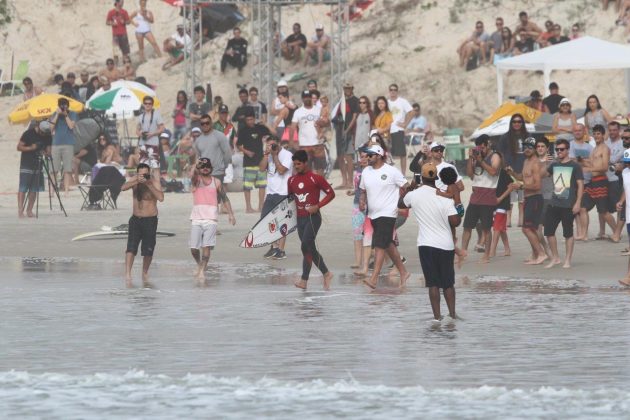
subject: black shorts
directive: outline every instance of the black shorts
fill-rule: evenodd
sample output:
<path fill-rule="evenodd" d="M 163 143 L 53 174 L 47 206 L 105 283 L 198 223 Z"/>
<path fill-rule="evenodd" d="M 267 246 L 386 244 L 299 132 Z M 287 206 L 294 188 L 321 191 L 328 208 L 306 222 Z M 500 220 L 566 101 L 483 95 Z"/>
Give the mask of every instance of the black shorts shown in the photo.
<path fill-rule="evenodd" d="M 477 223 L 479 222 L 482 230 L 490 230 L 492 226 L 493 222 L 493 215 L 496 208 L 495 206 L 484 205 L 476 204 L 469 204 L 466 210 L 464 221 L 464 229 L 472 229 L 476 228 Z"/>
<path fill-rule="evenodd" d="M 390 244 L 394 242 L 394 235 L 395 229 L 396 217 L 380 217 L 370 220 L 373 228 L 372 243 L 372 248 L 386 249 Z"/>
<path fill-rule="evenodd" d="M 563 228 L 563 237 L 566 239 L 573 237 L 573 225 L 574 217 L 572 208 L 554 207 L 556 206 L 548 205 L 544 220 L 544 236 L 547 237 L 555 236 L 556 230 L 561 221 Z"/>
<path fill-rule="evenodd" d="M 619 218 L 620 220 L 625 222 L 626 220 L 626 204 L 624 201 L 624 205 L 623 203 L 622 208 L 619 214 Z"/>
<path fill-rule="evenodd" d="M 537 230 L 541 222 L 543 210 L 544 200 L 541 194 L 534 195 L 528 196 L 524 198 L 524 207 L 523 228 Z"/>
<path fill-rule="evenodd" d="M 390 134 L 391 142 L 391 155 L 395 157 L 402 157 L 406 156 L 406 147 L 404 141 L 404 132 L 403 130 Z"/>
<path fill-rule="evenodd" d="M 547 209 L 550 205 L 551 201 L 550 199 L 544 199 L 543 202 L 543 206 L 542 215 L 540 221 L 540 225 L 544 225 Z"/>
<path fill-rule="evenodd" d="M 436 287 L 446 289 L 454 286 L 455 279 L 454 264 L 454 250 L 447 250 L 426 246 L 418 246 L 420 261 L 425 280 L 425 287 Z"/>
<path fill-rule="evenodd" d="M 608 186 L 608 193 L 607 197 L 608 205 L 608 212 L 613 214 L 616 213 L 616 205 L 620 198 L 623 189 L 622 184 L 620 180 L 614 181 L 609 181 Z"/>
<path fill-rule="evenodd" d="M 264 201 L 261 213 L 261 218 L 265 216 L 268 213 L 282 201 L 287 197 L 286 195 L 274 194 L 267 194 Z"/>
<path fill-rule="evenodd" d="M 124 56 L 125 55 L 129 55 L 130 53 L 130 48 L 128 38 L 129 37 L 125 34 L 126 35 L 113 35 L 113 40 L 116 45 L 120 48 Z"/>
<path fill-rule="evenodd" d="M 604 176 L 599 176 L 594 178 L 589 184 L 585 186 L 581 207 L 589 211 L 594 207 L 596 207 L 598 213 L 608 213 L 608 179 Z"/>
<path fill-rule="evenodd" d="M 158 223 L 158 216 L 144 217 L 131 216 L 129 220 L 128 240 L 126 252 L 136 255 L 141 242 L 141 256 L 152 256 L 153 254 L 156 243 L 156 235 Z"/>

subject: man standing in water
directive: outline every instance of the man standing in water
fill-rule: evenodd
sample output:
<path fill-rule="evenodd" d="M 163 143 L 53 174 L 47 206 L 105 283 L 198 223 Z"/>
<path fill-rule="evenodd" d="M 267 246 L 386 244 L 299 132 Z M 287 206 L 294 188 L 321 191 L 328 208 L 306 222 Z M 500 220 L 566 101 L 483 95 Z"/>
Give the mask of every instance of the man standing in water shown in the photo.
<path fill-rule="evenodd" d="M 191 228 L 190 243 L 191 253 L 197 264 L 195 276 L 201 285 L 205 280 L 205 273 L 212 250 L 216 244 L 216 236 L 218 220 L 218 203 L 222 202 L 225 209 L 229 216 L 229 223 L 235 226 L 236 220 L 228 198 L 221 180 L 211 175 L 213 168 L 209 158 L 199 158 L 192 179 L 193 208 L 191 212 Z"/>
<path fill-rule="evenodd" d="M 306 290 L 310 272 L 313 262 L 324 276 L 323 285 L 324 290 L 329 290 L 333 275 L 328 269 L 316 246 L 316 237 L 322 222 L 320 209 L 334 199 L 335 194 L 331 186 L 322 176 L 312 172 L 307 164 L 308 158 L 307 151 L 299 150 L 292 157 L 293 164 L 296 174 L 288 179 L 288 194 L 293 194 L 296 200 L 298 232 L 301 243 L 301 249 L 303 256 L 303 272 L 300 280 L 293 283 L 296 287 Z M 320 201 L 319 197 L 322 191 L 327 195 Z"/>
<path fill-rule="evenodd" d="M 452 319 L 456 318 L 455 306 L 454 269 L 454 263 L 455 247 L 451 228 L 457 227 L 461 221 L 454 204 L 453 200 L 436 194 L 438 174 L 437 168 L 434 163 L 430 162 L 423 165 L 421 174 L 422 178 L 422 186 L 410 192 L 407 188 L 400 198 L 398 204 L 398 208 L 411 208 L 419 226 L 417 243 L 420 261 L 429 295 L 434 318 L 438 322 L 441 317 L 439 288 L 443 289 L 443 293 L 448 307 L 449 315 Z"/>
<path fill-rule="evenodd" d="M 137 167 L 137 175 L 122 186 L 121 191 L 133 190 L 133 214 L 129 220 L 128 238 L 125 261 L 126 283 L 128 287 L 133 287 L 131 272 L 134 260 L 141 242 L 141 253 L 143 257 L 142 280 L 145 287 L 150 287 L 148 272 L 152 259 L 156 242 L 156 236 L 158 221 L 157 201 L 164 201 L 164 195 L 161 188 L 159 176 L 151 176 L 149 166 L 141 162 Z"/>

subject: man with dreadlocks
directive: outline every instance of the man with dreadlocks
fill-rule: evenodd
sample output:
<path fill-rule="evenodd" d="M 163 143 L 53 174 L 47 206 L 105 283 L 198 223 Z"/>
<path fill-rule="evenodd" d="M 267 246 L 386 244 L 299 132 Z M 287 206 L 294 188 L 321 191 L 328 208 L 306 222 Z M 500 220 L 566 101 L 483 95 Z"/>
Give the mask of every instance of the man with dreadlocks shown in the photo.
<path fill-rule="evenodd" d="M 155 247 L 158 219 L 157 201 L 163 201 L 164 197 L 159 176 L 151 176 L 150 167 L 145 163 L 140 163 L 137 167 L 136 176 L 132 178 L 122 186 L 121 191 L 132 189 L 133 193 L 133 212 L 128 225 L 128 238 L 125 261 L 126 287 L 133 287 L 131 272 L 134 260 L 141 242 L 141 253 L 143 257 L 142 280 L 145 287 L 150 286 L 148 273 Z"/>

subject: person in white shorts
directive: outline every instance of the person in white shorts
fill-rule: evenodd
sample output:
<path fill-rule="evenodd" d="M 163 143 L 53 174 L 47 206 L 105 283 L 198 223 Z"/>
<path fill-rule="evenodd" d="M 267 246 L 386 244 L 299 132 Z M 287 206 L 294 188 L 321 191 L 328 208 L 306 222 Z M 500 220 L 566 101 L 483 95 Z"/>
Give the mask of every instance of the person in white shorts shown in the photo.
<path fill-rule="evenodd" d="M 218 219 L 218 203 L 222 202 L 226 211 L 228 212 L 230 224 L 235 225 L 236 222 L 232 208 L 222 183 L 219 179 L 211 176 L 212 170 L 210 159 L 206 158 L 199 158 L 192 179 L 193 208 L 191 214 L 191 228 L 190 243 L 191 253 L 197 264 L 197 269 L 195 276 L 199 282 L 205 282 L 205 273 L 209 260 L 211 251 L 216 244 L 216 235 Z"/>

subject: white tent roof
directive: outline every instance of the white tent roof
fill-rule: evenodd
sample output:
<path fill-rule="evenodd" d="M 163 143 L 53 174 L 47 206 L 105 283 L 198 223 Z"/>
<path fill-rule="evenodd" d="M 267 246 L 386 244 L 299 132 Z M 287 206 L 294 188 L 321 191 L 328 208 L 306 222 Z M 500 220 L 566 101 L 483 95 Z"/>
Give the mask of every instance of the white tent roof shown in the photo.
<path fill-rule="evenodd" d="M 588 36 L 584 36 L 575 40 L 558 44 L 521 55 L 502 60 L 497 63 L 497 68 L 501 70 L 552 70 L 581 69 L 585 70 L 594 69 L 630 68 L 630 47 L 625 45 L 615 43 Z"/>
<path fill-rule="evenodd" d="M 503 103 L 503 76 L 502 71 L 517 70 L 543 71 L 546 89 L 550 81 L 550 75 L 553 70 L 569 70 L 626 69 L 630 69 L 630 47 L 625 45 L 607 41 L 588 36 L 584 36 L 578 39 L 558 44 L 528 53 L 502 60 L 497 63 L 497 77 L 499 104 Z M 627 89 L 630 93 L 630 79 L 627 74 L 626 79 Z"/>

